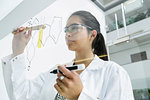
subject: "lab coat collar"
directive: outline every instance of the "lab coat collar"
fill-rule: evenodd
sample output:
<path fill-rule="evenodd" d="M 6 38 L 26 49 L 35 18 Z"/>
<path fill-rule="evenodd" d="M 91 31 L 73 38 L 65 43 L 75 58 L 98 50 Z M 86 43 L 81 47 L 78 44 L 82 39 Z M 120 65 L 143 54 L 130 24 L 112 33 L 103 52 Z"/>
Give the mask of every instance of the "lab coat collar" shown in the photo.
<path fill-rule="evenodd" d="M 97 70 L 101 68 L 102 66 L 103 68 L 104 63 L 105 62 L 96 55 L 95 56 L 91 63 L 87 66 L 86 70 Z"/>
<path fill-rule="evenodd" d="M 88 76 L 88 72 L 91 71 L 93 71 L 98 70 L 104 66 L 104 61 L 100 59 L 96 54 L 94 58 L 92 61 L 87 67 L 80 75 L 81 81 L 82 79 L 83 85 L 87 84 L 85 83 L 85 79 L 86 81 L 88 77 L 86 76 Z"/>

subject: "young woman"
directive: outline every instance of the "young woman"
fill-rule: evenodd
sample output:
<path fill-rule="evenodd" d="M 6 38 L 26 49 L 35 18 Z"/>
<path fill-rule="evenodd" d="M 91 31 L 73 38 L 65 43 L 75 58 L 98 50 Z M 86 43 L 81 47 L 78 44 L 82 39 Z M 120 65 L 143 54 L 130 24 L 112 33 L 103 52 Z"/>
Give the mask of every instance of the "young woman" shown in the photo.
<path fill-rule="evenodd" d="M 122 67 L 115 63 L 111 61 L 107 61 L 108 57 L 107 56 L 100 58 L 97 56 L 107 55 L 104 39 L 102 34 L 100 31 L 100 25 L 96 18 L 90 13 L 86 11 L 77 11 L 72 14 L 69 18 L 66 25 L 65 29 L 66 37 L 66 43 L 69 50 L 75 51 L 75 59 L 69 63 L 65 65 L 59 65 L 58 68 L 64 73 L 55 75 L 49 73 L 51 70 L 45 73 L 41 73 L 36 79 L 32 80 L 27 80 L 25 76 L 26 74 L 26 67 L 24 57 L 24 50 L 31 37 L 31 31 L 28 31 L 28 34 L 25 34 L 26 32 L 23 27 L 16 29 L 17 34 L 14 35 L 12 48 L 13 54 L 7 57 L 2 60 L 3 64 L 3 70 L 6 87 L 10 100 L 134 100 L 133 95 L 130 79 L 126 71 Z M 84 64 L 86 68 L 80 71 L 70 71 L 63 66 L 75 64 Z"/>

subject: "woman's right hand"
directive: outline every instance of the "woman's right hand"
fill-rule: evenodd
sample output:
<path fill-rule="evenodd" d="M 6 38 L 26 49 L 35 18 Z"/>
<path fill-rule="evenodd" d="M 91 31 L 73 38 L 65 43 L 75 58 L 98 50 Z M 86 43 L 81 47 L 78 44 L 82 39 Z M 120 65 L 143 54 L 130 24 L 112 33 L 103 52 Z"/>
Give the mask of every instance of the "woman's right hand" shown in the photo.
<path fill-rule="evenodd" d="M 20 27 L 22 28 L 18 28 L 12 32 L 15 32 L 12 43 L 12 45 L 13 57 L 14 57 L 24 52 L 24 50 L 29 41 L 30 40 L 32 31 L 30 30 L 26 31 L 28 30 L 25 30 L 25 27 Z"/>

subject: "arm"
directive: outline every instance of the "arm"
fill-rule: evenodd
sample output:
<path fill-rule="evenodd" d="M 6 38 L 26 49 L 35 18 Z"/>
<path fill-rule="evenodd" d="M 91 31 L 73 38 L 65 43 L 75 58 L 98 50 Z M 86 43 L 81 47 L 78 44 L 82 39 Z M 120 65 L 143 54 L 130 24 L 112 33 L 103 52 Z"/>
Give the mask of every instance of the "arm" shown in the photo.
<path fill-rule="evenodd" d="M 27 79 L 26 76 L 26 67 L 25 63 L 24 54 L 23 55 L 24 50 L 30 39 L 31 35 L 31 31 L 29 31 L 27 32 L 24 27 L 23 27 L 16 29 L 16 35 L 15 33 L 13 39 L 12 44 L 12 48 L 13 54 L 7 57 L 2 60 L 3 66 L 3 71 L 4 79 L 6 86 L 7 91 L 10 98 L 12 100 L 12 98 L 18 100 L 29 100 L 34 99 L 38 100 L 39 95 L 43 84 L 44 83 L 44 79 L 42 74 L 38 77 L 32 81 Z"/>
<path fill-rule="evenodd" d="M 11 59 L 11 55 L 8 56 L 2 59 L 2 63 L 3 75 L 6 88 L 8 96 L 10 100 L 15 100 L 13 93 L 13 89 L 12 85 L 11 76 L 12 71 L 10 67 L 10 63 L 9 60 Z"/>
<path fill-rule="evenodd" d="M 27 70 L 25 66 L 24 54 L 20 54 L 22 55 L 19 55 L 11 59 L 10 60 L 10 56 L 3 59 L 2 58 L 3 67 L 3 71 L 4 79 L 5 83 L 9 98 L 11 99 L 9 100 L 12 100 L 13 97 L 13 100 L 38 100 L 39 98 L 40 93 L 44 83 L 44 74 L 39 74 L 41 75 L 37 77 L 37 78 L 33 80 L 29 80 L 26 78 L 26 74 Z"/>

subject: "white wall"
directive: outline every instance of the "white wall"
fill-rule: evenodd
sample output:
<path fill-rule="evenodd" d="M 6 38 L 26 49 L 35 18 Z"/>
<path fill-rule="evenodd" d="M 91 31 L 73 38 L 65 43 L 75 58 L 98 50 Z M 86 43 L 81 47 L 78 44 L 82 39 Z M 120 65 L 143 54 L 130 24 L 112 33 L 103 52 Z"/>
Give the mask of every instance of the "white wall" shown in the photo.
<path fill-rule="evenodd" d="M 123 66 L 127 71 L 128 72 L 132 82 L 133 89 L 141 89 L 150 88 L 150 72 L 149 74 L 150 69 L 149 64 L 150 66 L 150 60 L 144 60 L 146 61 L 135 62 L 137 63 L 128 64 Z"/>
<path fill-rule="evenodd" d="M 48 40 L 46 46 L 39 49 L 36 48 L 35 56 L 32 62 L 31 67 L 29 74 L 32 78 L 34 77 L 42 71 L 45 71 L 49 69 L 53 66 L 57 64 L 62 64 L 72 60 L 74 57 L 74 53 L 69 51 L 68 51 L 67 47 L 65 43 L 64 37 L 64 33 L 62 31 L 57 44 L 56 44 L 50 39 Z M 57 0 L 57 1 L 43 11 L 39 13 L 39 14 L 35 16 L 39 18 L 43 16 L 44 16 L 47 18 L 51 18 L 54 16 L 58 16 L 63 18 L 63 28 L 65 25 L 65 23 L 70 14 L 78 10 L 85 10 L 89 11 L 94 15 L 95 15 L 99 22 L 100 22 L 101 26 L 102 34 L 103 32 L 104 36 L 106 35 L 105 28 L 105 22 L 104 13 L 89 0 Z M 12 36 L 10 33 L 9 35 L 1 40 L 0 41 L 0 49 L 1 53 L 0 54 L 0 58 L 7 55 L 11 53 L 11 46 Z M 1 68 L 1 63 L 0 65 L 0 93 L 5 95 L 1 95 L 0 98 L 0 100 L 8 100 L 5 88 L 3 81 L 2 71 Z M 49 20 L 44 20 L 47 21 Z"/>

